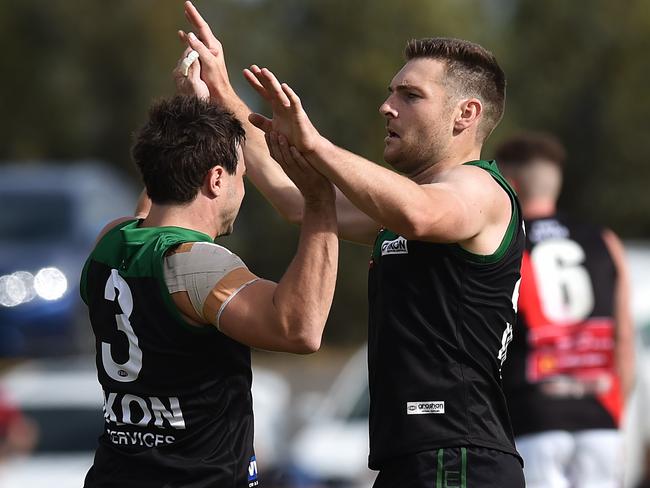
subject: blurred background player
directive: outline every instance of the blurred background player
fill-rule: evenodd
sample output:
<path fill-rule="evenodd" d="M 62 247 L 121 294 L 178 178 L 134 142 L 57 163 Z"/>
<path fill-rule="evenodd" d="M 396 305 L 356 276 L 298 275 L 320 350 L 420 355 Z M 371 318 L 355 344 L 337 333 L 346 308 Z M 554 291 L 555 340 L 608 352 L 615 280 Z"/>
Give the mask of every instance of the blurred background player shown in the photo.
<path fill-rule="evenodd" d="M 527 247 L 523 260 L 517 324 L 503 372 L 503 379 L 518 450 L 524 458 L 526 482 L 529 488 L 599 487 L 620 487 L 622 482 L 621 439 L 619 428 L 624 401 L 632 386 L 634 361 L 632 321 L 629 306 L 628 276 L 621 242 L 613 232 L 574 219 L 557 210 L 556 204 L 561 188 L 565 149 L 555 137 L 545 133 L 523 132 L 504 141 L 496 150 L 496 158 L 500 168 L 516 189 L 522 205 L 527 231 Z"/>

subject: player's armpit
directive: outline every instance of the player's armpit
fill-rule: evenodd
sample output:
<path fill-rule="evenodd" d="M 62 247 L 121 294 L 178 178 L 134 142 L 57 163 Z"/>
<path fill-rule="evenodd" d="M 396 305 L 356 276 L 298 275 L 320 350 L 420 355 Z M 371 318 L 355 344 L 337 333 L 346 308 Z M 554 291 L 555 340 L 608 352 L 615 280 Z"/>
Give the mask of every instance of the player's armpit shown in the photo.
<path fill-rule="evenodd" d="M 338 232 L 339 238 L 343 240 L 349 241 L 368 246 L 372 246 L 381 227 L 379 224 L 354 205 L 350 201 L 340 190 L 336 189 L 336 201 Z"/>

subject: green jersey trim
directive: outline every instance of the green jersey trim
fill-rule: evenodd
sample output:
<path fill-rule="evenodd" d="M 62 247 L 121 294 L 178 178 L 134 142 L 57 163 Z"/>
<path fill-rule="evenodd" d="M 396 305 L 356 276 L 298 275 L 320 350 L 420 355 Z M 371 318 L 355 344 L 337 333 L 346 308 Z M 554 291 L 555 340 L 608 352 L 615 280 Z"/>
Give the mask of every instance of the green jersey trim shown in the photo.
<path fill-rule="evenodd" d="M 487 171 L 507 193 L 510 199 L 512 208 L 511 218 L 503 238 L 499 246 L 495 252 L 489 255 L 485 255 L 477 254 L 467 250 L 457 243 L 451 244 L 452 248 L 457 255 L 472 262 L 480 264 L 493 264 L 498 262 L 504 257 L 514 238 L 518 226 L 519 216 L 518 206 L 516 200 L 516 193 L 501 174 L 498 169 L 496 161 L 488 161 L 478 160 L 465 163 L 463 165 L 470 165 L 479 167 Z"/>
<path fill-rule="evenodd" d="M 86 292 L 87 269 L 91 259 L 116 269 L 124 277 L 154 277 L 158 283 L 165 307 L 174 319 L 185 328 L 197 333 L 219 333 L 214 326 L 205 326 L 201 327 L 187 322 L 181 314 L 173 301 L 164 281 L 163 262 L 164 256 L 171 248 L 186 242 L 214 242 L 211 237 L 203 233 L 189 229 L 174 226 L 152 227 L 139 227 L 141 220 L 135 219 L 118 224 L 107 232 L 100 240 L 84 265 L 81 280 L 81 294 L 85 302 Z M 126 254 L 118 258 L 113 251 L 123 246 L 126 247 Z M 150 258 L 146 258 L 146 254 L 151 254 Z M 116 258 L 120 261 L 118 265 Z"/>

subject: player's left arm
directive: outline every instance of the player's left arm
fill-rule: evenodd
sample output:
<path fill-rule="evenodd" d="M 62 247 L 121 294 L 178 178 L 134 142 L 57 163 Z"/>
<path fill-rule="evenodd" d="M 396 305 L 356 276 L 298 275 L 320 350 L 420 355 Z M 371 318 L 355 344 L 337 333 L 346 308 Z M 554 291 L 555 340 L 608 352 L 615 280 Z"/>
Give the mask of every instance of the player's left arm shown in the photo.
<path fill-rule="evenodd" d="M 614 304 L 614 316 L 616 328 L 616 347 L 615 351 L 616 363 L 621 383 L 622 391 L 626 399 L 629 395 L 634 385 L 635 368 L 634 329 L 630 305 L 630 283 L 628 267 L 626 262 L 624 248 L 622 243 L 615 233 L 607 228 L 603 233 L 603 238 L 615 265 L 617 277 L 616 278 Z"/>

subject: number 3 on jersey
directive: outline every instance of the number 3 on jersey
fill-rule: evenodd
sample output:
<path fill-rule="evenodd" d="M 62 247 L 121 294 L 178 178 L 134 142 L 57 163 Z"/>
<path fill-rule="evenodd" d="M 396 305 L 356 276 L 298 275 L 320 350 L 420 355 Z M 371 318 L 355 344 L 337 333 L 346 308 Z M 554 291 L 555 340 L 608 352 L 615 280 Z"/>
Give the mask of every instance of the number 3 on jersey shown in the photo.
<path fill-rule="evenodd" d="M 115 315 L 116 322 L 118 330 L 122 331 L 127 337 L 129 346 L 128 349 L 129 356 L 127 362 L 121 364 L 114 361 L 111 351 L 111 344 L 102 341 L 101 355 L 104 369 L 108 376 L 114 380 L 120 382 L 132 382 L 136 380 L 142 367 L 142 352 L 139 347 L 138 340 L 129 320 L 131 314 L 133 310 L 133 300 L 131 291 L 127 283 L 118 273 L 117 269 L 112 269 L 109 277 L 106 283 L 104 296 L 106 300 L 114 302 L 116 298 L 116 291 L 118 291 L 117 300 L 120 307 L 123 313 Z"/>
<path fill-rule="evenodd" d="M 585 258 L 584 249 L 577 243 L 569 239 L 550 239 L 536 245 L 531 252 L 531 260 L 534 271 L 539 296 L 544 314 L 550 320 L 557 323 L 578 322 L 588 317 L 594 308 L 594 295 L 592 283 L 588 272 L 583 265 Z"/>

